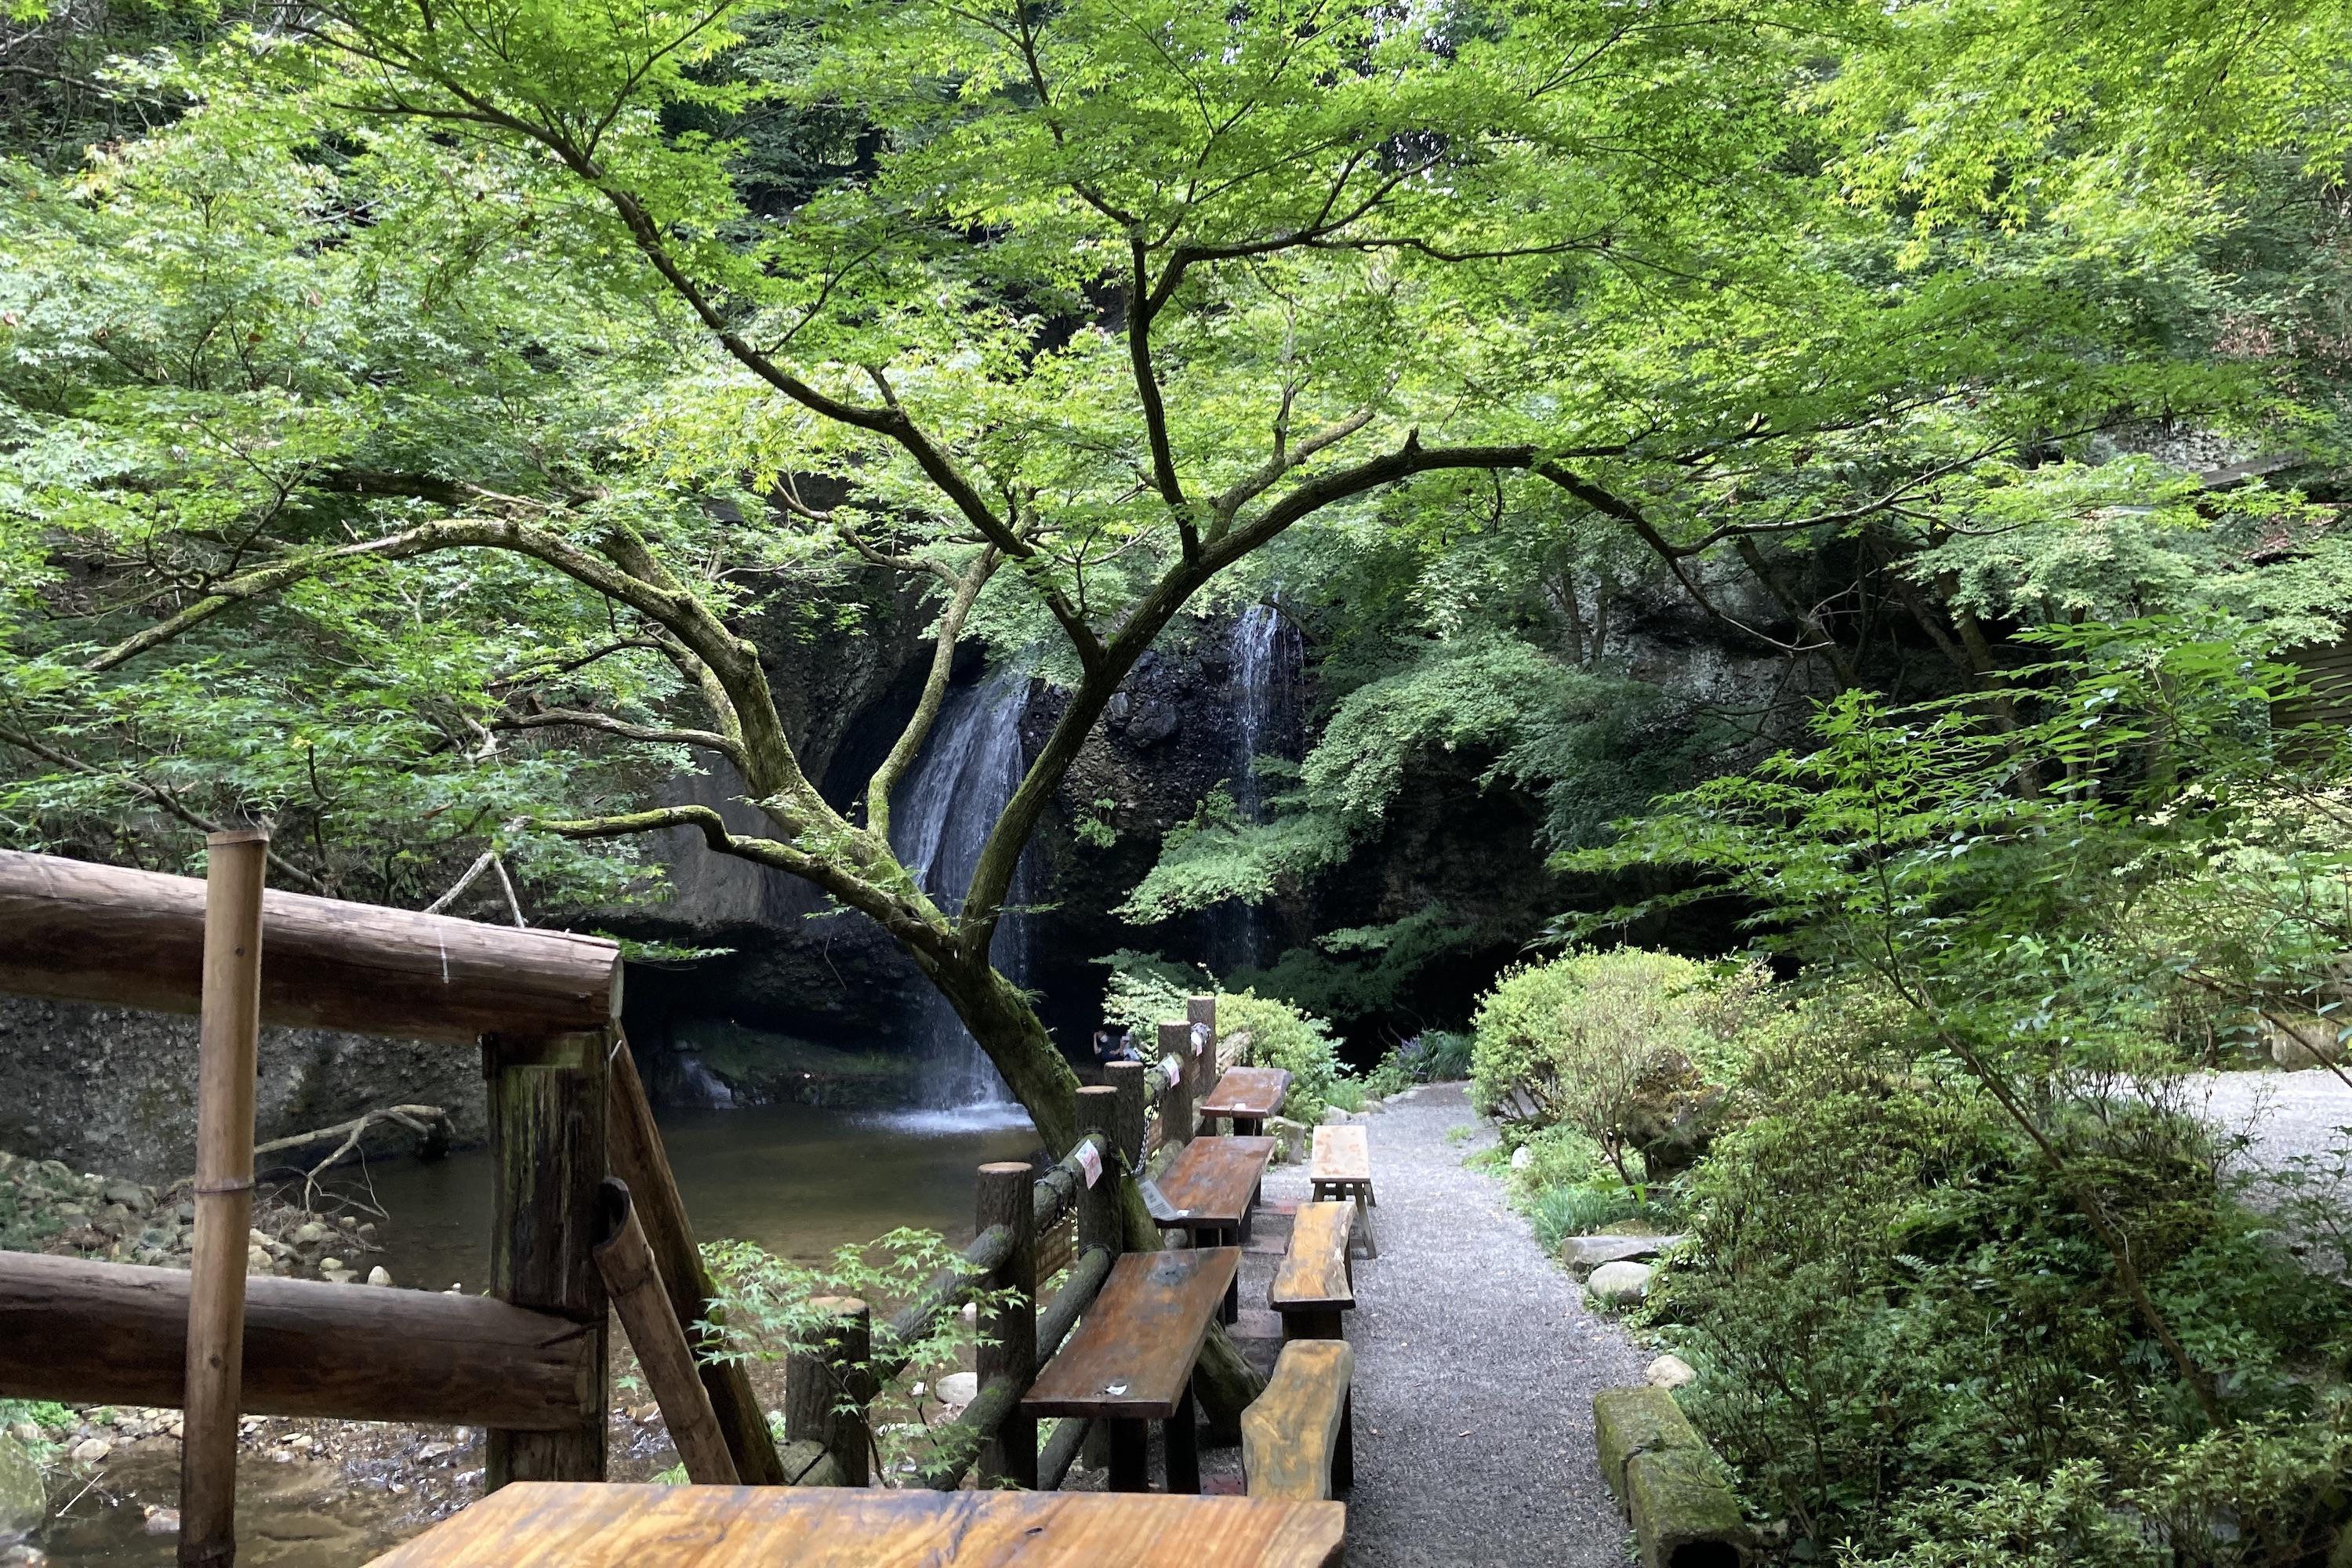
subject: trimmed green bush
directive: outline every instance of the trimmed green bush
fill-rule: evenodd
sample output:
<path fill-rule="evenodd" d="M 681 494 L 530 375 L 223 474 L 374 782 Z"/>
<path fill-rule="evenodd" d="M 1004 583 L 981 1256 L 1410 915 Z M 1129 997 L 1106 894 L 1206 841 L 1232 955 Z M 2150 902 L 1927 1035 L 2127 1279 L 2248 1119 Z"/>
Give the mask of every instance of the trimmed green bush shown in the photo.
<path fill-rule="evenodd" d="M 1646 1131 L 1734 1068 L 1741 1032 L 1774 1012 L 1761 971 L 1749 967 L 1727 970 L 1668 954 L 1629 949 L 1578 952 L 1507 974 L 1482 1004 L 1475 1022 L 1472 1069 L 1476 1109 L 1519 1131 L 1568 1127 L 1591 1139 L 1625 1181 L 1635 1180 L 1627 1160 Z"/>

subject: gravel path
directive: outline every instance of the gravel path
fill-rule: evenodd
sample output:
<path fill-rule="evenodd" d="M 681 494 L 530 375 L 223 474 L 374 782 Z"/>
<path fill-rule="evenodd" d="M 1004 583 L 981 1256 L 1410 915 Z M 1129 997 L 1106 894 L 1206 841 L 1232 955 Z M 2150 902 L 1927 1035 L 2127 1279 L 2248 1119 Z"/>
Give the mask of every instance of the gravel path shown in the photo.
<path fill-rule="evenodd" d="M 1471 1112 L 1462 1085 L 1427 1087 L 1368 1119 L 1378 1201 L 1372 1215 L 1381 1258 L 1356 1264 L 1358 1307 L 1347 1329 L 1359 1358 L 1355 1387 L 1357 1481 L 1349 1504 L 1348 1559 L 1352 1567 L 1620 1568 L 1628 1562 L 1625 1528 L 1597 1470 L 1591 1400 L 1599 1388 L 1639 1383 L 1647 1359 L 1614 1325 L 1586 1309 L 1574 1280 L 1540 1253 L 1524 1220 L 1507 1207 L 1499 1183 L 1462 1164 L 1495 1138 Z M 1304 1170 L 1291 1165 L 1268 1173 L 1268 1198 L 1304 1198 Z"/>
<path fill-rule="evenodd" d="M 2294 1156 L 2323 1153 L 2337 1142 L 2336 1129 L 2352 1124 L 2352 1089 L 2328 1070 L 2312 1069 L 2291 1072 L 2249 1071 L 2198 1074 L 2186 1079 L 2189 1107 L 2224 1131 L 2247 1133 L 2252 1139 L 2248 1159 L 2274 1169 Z"/>

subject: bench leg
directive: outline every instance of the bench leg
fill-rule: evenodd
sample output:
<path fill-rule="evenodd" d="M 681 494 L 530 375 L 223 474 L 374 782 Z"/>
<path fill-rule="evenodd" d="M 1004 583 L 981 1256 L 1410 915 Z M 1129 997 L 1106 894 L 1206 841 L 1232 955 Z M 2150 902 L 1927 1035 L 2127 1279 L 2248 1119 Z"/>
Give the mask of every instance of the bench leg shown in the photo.
<path fill-rule="evenodd" d="M 1339 1311 L 1291 1310 L 1281 1313 L 1285 1343 L 1297 1340 L 1337 1340 L 1344 1338 L 1342 1317 Z"/>
<path fill-rule="evenodd" d="M 1141 1492 L 1149 1490 L 1148 1455 L 1148 1424 L 1140 1419 L 1108 1418 L 1102 1424 L 1108 1434 L 1109 1447 L 1108 1489 L 1116 1492 Z"/>
<path fill-rule="evenodd" d="M 1361 1238 L 1365 1250 L 1367 1259 L 1378 1259 L 1379 1253 L 1373 1235 L 1368 1209 L 1369 1188 L 1358 1187 L 1354 1194 L 1356 1210 L 1354 1229 Z"/>
<path fill-rule="evenodd" d="M 1197 1495 L 1201 1489 L 1194 1404 L 1189 1378 L 1175 1410 L 1165 1423 L 1167 1488 L 1170 1494 Z"/>
<path fill-rule="evenodd" d="M 1229 1326 L 1238 1321 L 1238 1289 L 1239 1271 L 1236 1268 L 1234 1278 L 1230 1281 L 1220 1311 L 1221 1321 Z M 1238 1245 L 1238 1237 L 1246 1237 L 1246 1224 L 1229 1234 L 1223 1227 L 1220 1227 L 1220 1243 L 1226 1245 Z"/>
<path fill-rule="evenodd" d="M 1331 1466 L 1331 1486 L 1334 1493 L 1351 1489 L 1353 1482 L 1352 1391 L 1344 1397 L 1338 1437 Z"/>

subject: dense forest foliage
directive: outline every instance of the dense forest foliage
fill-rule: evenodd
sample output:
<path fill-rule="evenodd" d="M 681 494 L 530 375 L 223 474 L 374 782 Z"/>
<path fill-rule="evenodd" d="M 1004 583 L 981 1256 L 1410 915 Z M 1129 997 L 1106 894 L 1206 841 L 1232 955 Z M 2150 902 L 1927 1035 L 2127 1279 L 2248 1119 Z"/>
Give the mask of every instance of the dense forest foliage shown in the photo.
<path fill-rule="evenodd" d="M 1074 1075 L 990 950 L 1020 862 L 1086 740 L 1163 633 L 1278 593 L 1312 646 L 1318 704 L 1303 759 L 1261 762 L 1255 811 L 1213 793 L 1127 899 L 1136 921 L 1297 891 L 1373 855 L 1396 803 L 1440 765 L 1536 803 L 1563 889 L 1549 947 L 1494 992 L 1475 1025 L 1479 1095 L 1538 1158 L 1513 1178 L 1555 1227 L 1640 1212 L 1688 1224 L 1704 1250 L 1651 1309 L 1706 1364 L 1693 1405 L 1795 1557 L 1923 1562 L 2301 1562 L 2341 1512 L 2350 1321 L 2226 1188 L 2224 1156 L 2162 1090 L 2172 1072 L 2284 1029 L 2330 1036 L 2352 916 L 2342 715 L 2307 679 L 2352 618 L 2352 539 L 2339 524 L 2352 340 L 2352 18 L 2341 5 L 1961 0 L 1257 5 L 343 0 L 296 6 L 20 0 L 0 31 L 0 828 L 14 846 L 184 868 L 218 822 L 268 819 L 279 883 L 346 897 L 576 924 L 662 891 L 644 836 L 677 827 L 879 924 L 950 1001 L 1055 1146 L 1071 1141 Z M 890 848 L 890 805 L 973 648 L 1063 696 L 965 890 L 934 897 Z M 813 650 L 876 616 L 875 574 L 915 596 L 930 655 L 913 715 L 850 789 L 813 779 L 796 741 L 803 709 L 745 629 L 777 623 Z M 1398 921 L 1337 927 L 1246 978 L 1322 1100 L 1351 1094 L 1311 1016 L 1380 1007 L 1414 967 L 1486 936 L 1436 902 Z M 739 787 L 757 832 L 665 789 L 697 768 Z M 1646 1123 L 1663 1083 L 1677 1127 L 1708 1107 L 1706 1159 Z M 1459 1068 L 1465 1046 L 1433 1035 L 1387 1080 Z M 1169 975 L 1142 956 L 1118 978 L 1138 1008 Z"/>

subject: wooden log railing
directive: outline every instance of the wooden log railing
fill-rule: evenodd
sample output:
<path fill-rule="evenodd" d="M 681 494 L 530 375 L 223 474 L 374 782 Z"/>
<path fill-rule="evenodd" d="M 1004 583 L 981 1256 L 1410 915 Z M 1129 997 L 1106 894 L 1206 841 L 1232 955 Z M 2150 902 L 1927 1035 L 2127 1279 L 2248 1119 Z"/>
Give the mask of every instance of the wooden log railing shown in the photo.
<path fill-rule="evenodd" d="M 260 893 L 259 1025 L 319 1027 L 481 1047 L 499 1182 L 492 1236 L 495 1301 L 258 1278 L 248 1287 L 239 1409 L 261 1413 L 476 1425 L 488 1429 L 488 1479 L 591 1480 L 604 1476 L 607 1382 L 604 1288 L 593 1258 L 595 1194 L 609 1168 L 630 1185 L 645 1246 L 677 1328 L 690 1338 L 713 1315 L 712 1293 L 637 1076 L 619 1034 L 622 959 L 613 942 L 267 890 Z M 206 1009 L 206 885 L 189 879 L 0 850 L 0 992 L 183 1014 Z M 0 1394 L 173 1405 L 189 1401 L 187 1274 L 0 1254 Z M 704 1361 L 696 1367 L 735 1471 L 746 1482 L 776 1484 L 790 1479 L 739 1359 Z"/>

